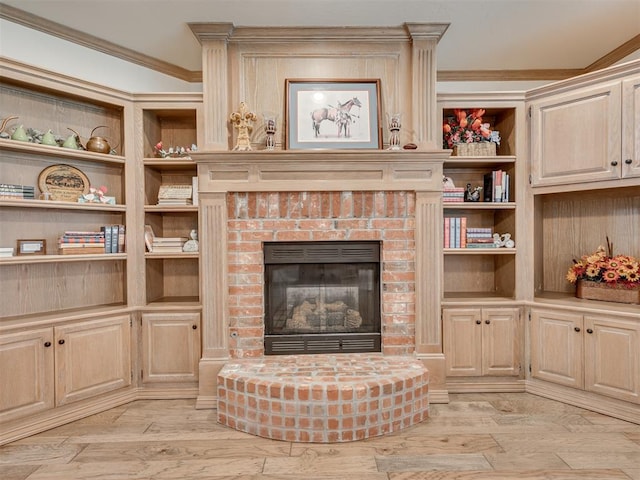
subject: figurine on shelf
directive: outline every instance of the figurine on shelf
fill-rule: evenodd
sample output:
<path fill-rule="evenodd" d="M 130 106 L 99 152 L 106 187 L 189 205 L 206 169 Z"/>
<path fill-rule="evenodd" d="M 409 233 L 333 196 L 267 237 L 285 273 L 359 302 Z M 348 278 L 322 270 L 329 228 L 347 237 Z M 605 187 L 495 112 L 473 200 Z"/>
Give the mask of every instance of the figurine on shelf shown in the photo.
<path fill-rule="evenodd" d="M 110 197 L 105 195 L 107 192 L 107 186 L 101 186 L 99 187 L 89 187 L 89 193 L 81 195 L 78 200 L 79 203 L 95 203 L 115 205 L 115 197 Z"/>
<path fill-rule="evenodd" d="M 443 176 L 443 188 L 456 188 L 453 180 L 451 177 Z"/>
<path fill-rule="evenodd" d="M 270 150 L 270 151 L 275 149 L 275 137 L 276 129 L 277 115 L 268 113 L 264 113 L 264 126 L 266 137 L 266 150 Z"/>
<path fill-rule="evenodd" d="M 480 195 L 482 190 L 481 186 L 472 187 L 470 183 L 467 183 L 466 188 L 466 190 L 464 200 L 467 202 L 478 202 L 480 199 Z"/>
<path fill-rule="evenodd" d="M 184 245 L 183 246 L 183 252 L 198 252 L 199 248 L 199 244 L 197 238 L 197 230 L 193 229 L 192 229 L 190 233 L 190 240 L 186 241 Z"/>
<path fill-rule="evenodd" d="M 191 147 L 184 147 L 178 146 L 174 147 L 170 147 L 165 151 L 162 140 L 154 146 L 154 153 L 158 156 L 162 158 L 176 158 L 189 159 L 191 158 L 190 154 L 198 150 L 197 145 L 195 144 L 191 144 Z"/>
<path fill-rule="evenodd" d="M 236 144 L 233 150 L 236 151 L 251 151 L 252 149 L 250 142 L 250 135 L 253 129 L 251 122 L 256 121 L 256 114 L 247 110 L 247 106 L 245 102 L 241 102 L 237 112 L 233 112 L 230 116 L 230 121 L 238 132 L 238 136 Z"/>
<path fill-rule="evenodd" d="M 511 233 L 506 233 L 501 236 L 498 232 L 493 235 L 494 244 L 498 247 L 513 248 L 515 247 L 515 242 L 511 238 Z"/>
<path fill-rule="evenodd" d="M 397 113 L 389 116 L 389 120 L 388 121 L 390 133 L 389 145 L 388 150 L 401 150 L 400 143 L 400 138 L 401 120 L 402 114 Z"/>

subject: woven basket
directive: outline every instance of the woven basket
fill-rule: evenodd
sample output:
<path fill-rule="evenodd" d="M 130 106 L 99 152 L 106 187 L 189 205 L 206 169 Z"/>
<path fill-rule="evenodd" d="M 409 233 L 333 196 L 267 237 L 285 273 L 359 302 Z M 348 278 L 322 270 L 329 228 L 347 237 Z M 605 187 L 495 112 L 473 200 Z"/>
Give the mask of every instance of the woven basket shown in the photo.
<path fill-rule="evenodd" d="M 576 288 L 576 297 L 586 299 L 633 304 L 640 304 L 640 286 L 631 289 L 621 285 L 609 285 L 605 283 L 582 280 L 578 280 Z"/>
<path fill-rule="evenodd" d="M 453 146 L 453 151 L 452 156 L 496 156 L 496 143 L 492 142 L 476 142 L 474 143 L 463 143 L 457 144 Z"/>

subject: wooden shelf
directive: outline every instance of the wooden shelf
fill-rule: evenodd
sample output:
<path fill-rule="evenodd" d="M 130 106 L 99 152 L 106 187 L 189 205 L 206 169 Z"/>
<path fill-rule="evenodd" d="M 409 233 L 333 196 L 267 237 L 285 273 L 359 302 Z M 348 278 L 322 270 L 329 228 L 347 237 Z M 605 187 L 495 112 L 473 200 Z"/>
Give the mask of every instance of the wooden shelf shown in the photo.
<path fill-rule="evenodd" d="M 514 248 L 507 248 L 502 247 L 498 248 L 447 248 L 443 249 L 444 255 L 515 255 L 518 249 Z"/>
<path fill-rule="evenodd" d="M 126 160 L 124 156 L 97 153 L 81 150 L 38 144 L 7 139 L 0 139 L 0 151 L 4 150 L 32 154 L 37 154 L 45 156 L 48 161 L 51 157 L 67 160 L 86 160 L 97 163 L 120 165 L 124 165 Z"/>
<path fill-rule="evenodd" d="M 88 261 L 103 261 L 126 260 L 127 256 L 126 253 L 119 253 L 115 254 L 83 254 L 61 255 L 26 255 L 0 258 L 0 265 L 32 264 L 43 263 L 62 263 Z"/>
<path fill-rule="evenodd" d="M 119 204 L 115 205 L 92 203 L 78 203 L 59 201 L 50 201 L 31 199 L 0 199 L 0 206 L 4 207 L 50 209 L 78 210 L 114 212 L 122 212 L 126 211 L 126 205 Z"/>
<path fill-rule="evenodd" d="M 201 306 L 198 297 L 189 296 L 181 297 L 171 296 L 173 297 L 165 297 L 159 298 L 147 304 L 146 309 L 155 309 L 165 311 L 176 308 L 183 312 L 186 308 L 201 310 Z"/>
<path fill-rule="evenodd" d="M 174 206 L 170 205 L 145 205 L 144 211 L 148 213 L 160 213 L 183 212 L 198 212 L 198 205 L 178 205 Z"/>
<path fill-rule="evenodd" d="M 145 259 L 168 259 L 191 258 L 199 258 L 199 252 L 187 252 L 165 253 L 161 253 L 145 252 Z"/>
<path fill-rule="evenodd" d="M 198 165 L 190 158 L 145 158 L 143 161 L 144 166 L 156 169 L 169 171 L 174 170 L 182 170 L 195 169 Z"/>
<path fill-rule="evenodd" d="M 453 210 L 510 210 L 516 208 L 516 202 L 443 202 L 443 208 Z"/>
<path fill-rule="evenodd" d="M 503 164 L 514 163 L 516 162 L 516 157 L 511 155 L 506 156 L 480 156 L 474 157 L 456 156 L 452 156 L 447 159 L 445 163 L 445 168 L 478 168 L 496 166 Z"/>

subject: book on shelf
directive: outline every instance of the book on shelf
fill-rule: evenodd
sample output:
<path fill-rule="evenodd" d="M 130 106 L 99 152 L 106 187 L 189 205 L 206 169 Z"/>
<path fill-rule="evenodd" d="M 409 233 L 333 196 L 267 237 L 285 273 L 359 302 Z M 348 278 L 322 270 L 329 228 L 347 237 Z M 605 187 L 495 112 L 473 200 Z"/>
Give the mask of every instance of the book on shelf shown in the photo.
<path fill-rule="evenodd" d="M 464 202 L 465 189 L 461 187 L 443 187 L 443 202 Z"/>
<path fill-rule="evenodd" d="M 66 231 L 58 240 L 58 249 L 61 254 L 78 253 L 89 253 L 88 249 L 95 249 L 90 253 L 124 253 L 125 247 L 125 229 L 124 225 L 117 224 L 115 225 L 105 225 L 101 227 L 99 231 Z M 101 248 L 101 251 L 96 250 Z"/>
<path fill-rule="evenodd" d="M 199 193 L 198 178 L 199 177 L 196 176 L 192 177 L 192 204 L 197 207 L 199 200 Z"/>
<path fill-rule="evenodd" d="M 0 258 L 8 257 L 12 257 L 14 254 L 14 248 L 12 247 L 0 247 Z"/>
<path fill-rule="evenodd" d="M 88 245 L 83 248 L 59 248 L 58 253 L 62 255 L 67 255 L 82 254 L 86 255 L 91 254 L 105 254 L 105 246 L 92 246 Z"/>
<path fill-rule="evenodd" d="M 443 240 L 443 244 L 444 248 L 465 248 L 467 241 L 467 217 L 444 217 Z"/>
<path fill-rule="evenodd" d="M 35 199 L 35 187 L 31 186 L 15 184 L 0 183 L 0 199 Z"/>
<path fill-rule="evenodd" d="M 510 178 L 509 174 L 502 170 L 497 170 L 485 174 L 483 178 L 483 200 L 486 202 L 510 202 L 510 187 L 509 189 Z"/>
<path fill-rule="evenodd" d="M 145 245 L 149 253 L 173 253 L 182 252 L 183 244 L 189 239 L 186 237 L 160 237 L 156 236 L 151 225 L 145 225 Z"/>
<path fill-rule="evenodd" d="M 193 205 L 193 184 L 164 184 L 160 186 L 158 194 L 158 205 Z"/>

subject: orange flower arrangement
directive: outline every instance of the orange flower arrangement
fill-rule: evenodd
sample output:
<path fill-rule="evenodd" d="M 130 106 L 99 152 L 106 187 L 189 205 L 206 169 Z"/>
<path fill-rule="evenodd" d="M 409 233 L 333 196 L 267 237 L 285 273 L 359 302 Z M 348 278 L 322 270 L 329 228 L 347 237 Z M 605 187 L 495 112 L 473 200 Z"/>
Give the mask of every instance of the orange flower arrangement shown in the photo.
<path fill-rule="evenodd" d="M 609 250 L 608 254 L 603 246 L 599 246 L 595 252 L 589 255 L 585 255 L 581 257 L 580 262 L 575 260 L 568 272 L 566 278 L 570 283 L 575 283 L 579 280 L 584 280 L 614 285 L 622 285 L 632 289 L 640 286 L 640 262 L 632 256 L 622 255 L 613 256 L 611 252 L 611 244 L 608 243 Z"/>
<path fill-rule="evenodd" d="M 443 125 L 443 148 L 451 148 L 456 144 L 463 143 L 486 142 L 493 142 L 500 145 L 500 137 L 499 132 L 491 129 L 489 123 L 483 123 L 482 117 L 487 112 L 483 109 L 472 109 L 469 114 L 466 110 L 457 109 L 453 109 L 454 116 L 447 118 Z"/>

